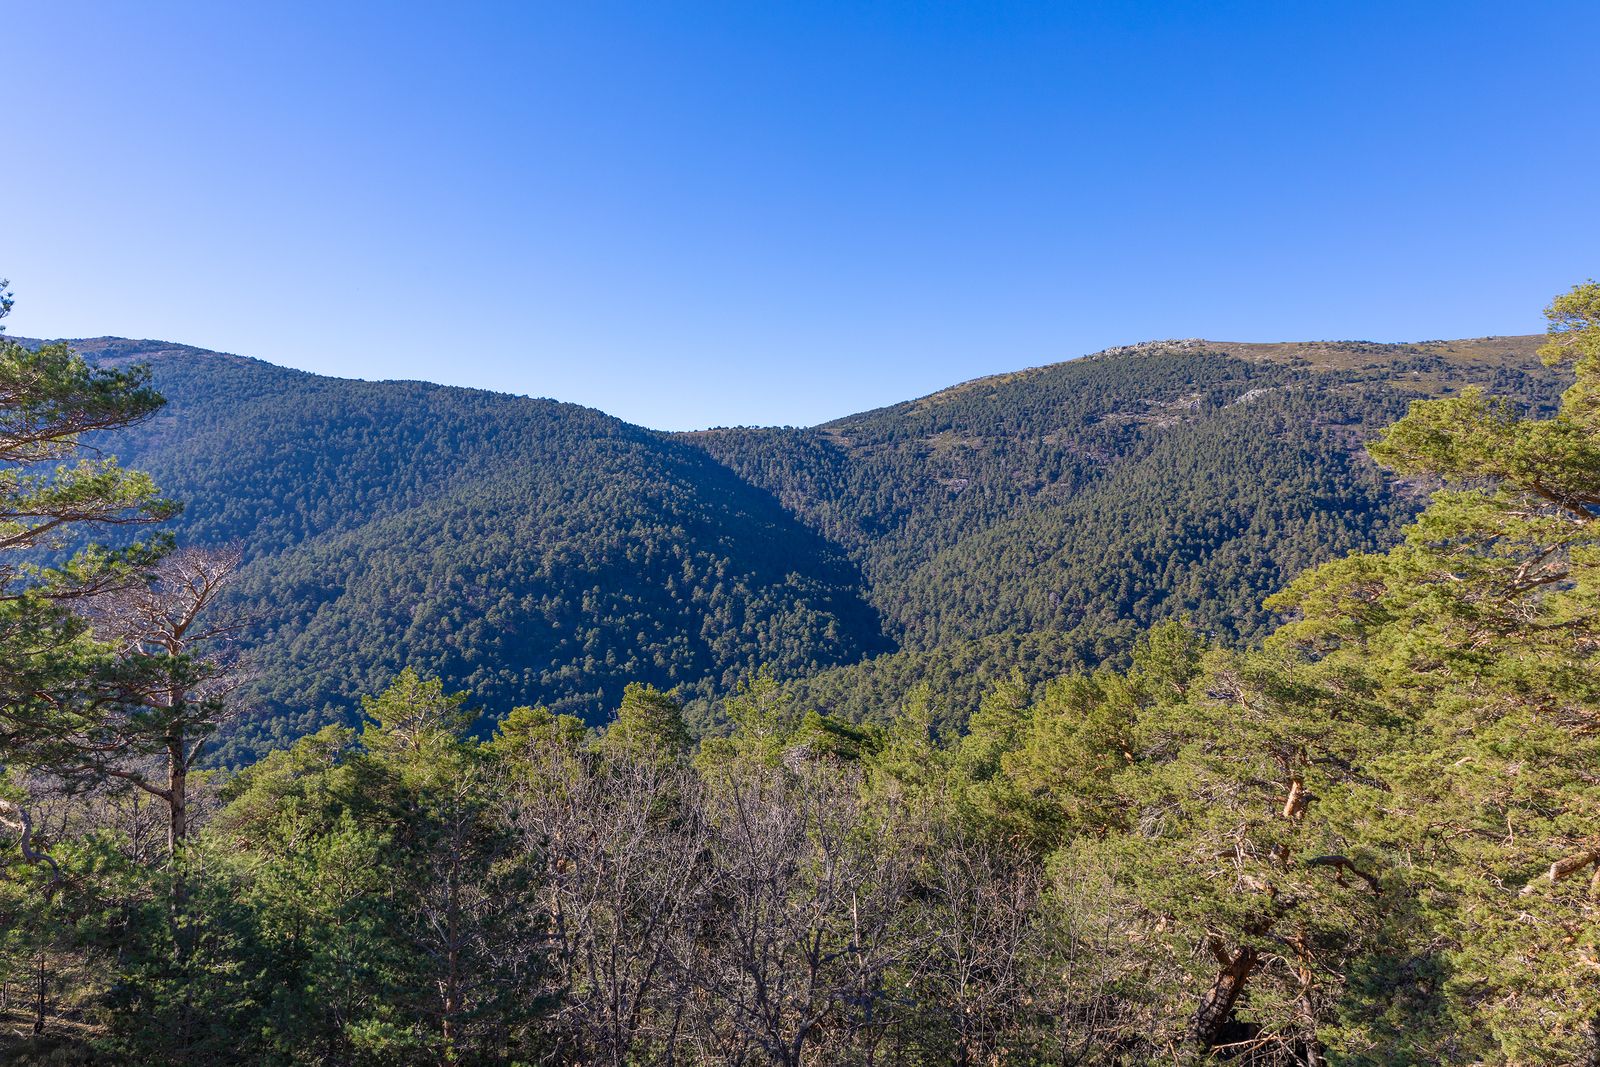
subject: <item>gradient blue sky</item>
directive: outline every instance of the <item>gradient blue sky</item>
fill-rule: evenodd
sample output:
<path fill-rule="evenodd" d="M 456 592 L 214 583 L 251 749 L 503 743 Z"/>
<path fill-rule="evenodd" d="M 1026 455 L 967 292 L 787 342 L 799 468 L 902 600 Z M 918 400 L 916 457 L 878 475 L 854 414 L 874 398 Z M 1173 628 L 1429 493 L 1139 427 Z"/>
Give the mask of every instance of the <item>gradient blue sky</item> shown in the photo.
<path fill-rule="evenodd" d="M 1588 45 L 1600 35 L 1600 5 L 1589 3 L 726 3 L 142 3 L 0 0 L 5 107 L 0 129 L 0 268 L 19 296 L 10 332 L 36 336 L 116 334 L 183 341 L 343 376 L 419 378 L 578 401 L 654 427 L 816 422 L 976 377 L 1148 338 L 1407 340 L 1538 331 L 1549 296 L 1600 271 L 1599 75 Z"/>

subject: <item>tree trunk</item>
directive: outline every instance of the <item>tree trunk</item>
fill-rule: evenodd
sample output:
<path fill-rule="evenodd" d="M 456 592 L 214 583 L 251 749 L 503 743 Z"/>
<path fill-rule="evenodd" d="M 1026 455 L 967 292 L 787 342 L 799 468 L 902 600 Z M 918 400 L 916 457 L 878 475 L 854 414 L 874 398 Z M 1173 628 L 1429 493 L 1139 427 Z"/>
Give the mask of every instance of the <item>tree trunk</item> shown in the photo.
<path fill-rule="evenodd" d="M 35 1017 L 32 1030 L 35 1035 L 43 1034 L 45 1029 L 46 1013 L 46 968 L 44 955 L 41 951 L 37 958 L 37 985 Z"/>
<path fill-rule="evenodd" d="M 1217 1043 L 1258 960 L 1258 951 L 1246 945 L 1231 957 L 1219 952 L 1219 956 L 1226 959 L 1211 987 L 1202 998 L 1191 1020 L 1189 1037 L 1190 1045 L 1208 1053 Z"/>
<path fill-rule="evenodd" d="M 1325 1051 L 1317 1036 L 1317 1016 L 1314 996 L 1316 975 L 1313 958 L 1309 948 L 1309 934 L 1302 923 L 1291 942 L 1298 956 L 1296 969 L 1300 987 L 1297 1003 L 1305 1029 L 1304 1048 L 1302 1060 L 1305 1067 L 1327 1067 Z"/>
<path fill-rule="evenodd" d="M 168 798 L 169 814 L 168 841 L 169 855 L 176 855 L 187 835 L 187 799 L 186 795 L 187 773 L 185 744 L 182 734 L 174 734 L 167 737 L 168 761 Z"/>
<path fill-rule="evenodd" d="M 169 905 L 169 920 L 173 942 L 173 956 L 176 963 L 183 966 L 191 955 L 190 934 L 185 919 L 187 908 L 187 883 L 181 853 L 187 834 L 187 770 L 186 747 L 182 731 L 167 736 L 168 760 L 167 788 L 165 797 L 168 807 L 168 854 L 172 862 L 172 887 Z"/>

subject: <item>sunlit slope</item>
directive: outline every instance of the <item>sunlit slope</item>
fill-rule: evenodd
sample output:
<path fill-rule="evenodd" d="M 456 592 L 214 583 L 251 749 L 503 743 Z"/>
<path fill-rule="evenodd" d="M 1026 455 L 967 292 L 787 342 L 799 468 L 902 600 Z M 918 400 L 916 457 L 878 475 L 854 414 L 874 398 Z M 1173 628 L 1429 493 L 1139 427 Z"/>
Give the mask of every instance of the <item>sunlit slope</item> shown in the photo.
<path fill-rule="evenodd" d="M 1562 384 L 1534 355 L 1540 337 L 1514 337 L 1403 345 L 1358 342 L 1232 345 L 1199 341 L 1138 345 L 1077 360 L 968 382 L 919 399 L 809 429 L 727 429 L 688 436 L 743 477 L 768 489 L 802 521 L 840 543 L 860 565 L 890 634 L 909 651 L 950 650 L 971 667 L 990 635 L 1028 634 L 1043 671 L 1154 619 L 1182 613 L 1223 637 L 1249 638 L 1267 624 L 1260 600 L 1301 568 L 1333 556 L 1390 543 L 1421 502 L 1420 488 L 1397 480 L 1371 462 L 1362 444 L 1419 397 L 1443 395 L 1476 383 L 1547 409 Z M 834 671 L 807 692 L 847 702 L 868 668 Z M 884 663 L 896 677 L 916 677 L 921 667 L 947 673 L 944 654 Z"/>

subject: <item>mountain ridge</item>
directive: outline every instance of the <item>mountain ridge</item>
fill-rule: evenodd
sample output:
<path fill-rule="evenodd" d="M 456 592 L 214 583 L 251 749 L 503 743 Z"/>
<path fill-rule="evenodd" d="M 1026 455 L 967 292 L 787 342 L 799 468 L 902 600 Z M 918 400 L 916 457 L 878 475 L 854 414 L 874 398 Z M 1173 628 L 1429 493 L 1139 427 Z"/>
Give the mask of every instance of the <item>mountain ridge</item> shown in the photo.
<path fill-rule="evenodd" d="M 679 435 L 746 429 L 821 429 L 868 415 L 957 393 L 978 386 L 1008 382 L 1022 376 L 1052 371 L 1070 364 L 1115 357 L 1189 350 L 1220 352 L 1263 361 L 1305 360 L 1310 352 L 1325 355 L 1319 366 L 1346 366 L 1350 361 L 1332 359 L 1332 354 L 1391 353 L 1412 350 L 1437 350 L 1448 358 L 1460 360 L 1511 351 L 1535 361 L 1537 348 L 1549 340 L 1545 334 L 1510 335 L 1389 342 L 1358 340 L 1274 341 L 1219 341 L 1201 338 L 1154 339 L 1111 346 L 1074 357 L 967 378 L 924 395 L 804 425 L 744 423 L 678 431 L 658 430 L 639 423 L 628 423 L 655 433 Z M 10 340 L 29 346 L 64 343 L 92 361 L 107 360 L 107 365 L 167 358 L 210 357 L 259 365 L 327 380 L 376 384 L 413 384 L 486 393 L 499 396 L 548 401 L 603 412 L 603 408 L 574 404 L 550 396 L 505 391 L 476 386 L 450 385 L 419 378 L 351 378 L 286 366 L 256 357 L 158 339 L 105 335 L 87 338 L 41 338 L 7 335 Z"/>
<path fill-rule="evenodd" d="M 928 675 L 989 677 L 1004 655 L 1031 680 L 1118 655 L 1138 627 L 1180 613 L 1229 640 L 1247 641 L 1269 623 L 1259 601 L 1296 570 L 1335 554 L 1390 544 L 1421 498 L 1367 459 L 1362 443 L 1414 400 L 1480 383 L 1541 409 L 1553 405 L 1560 381 L 1533 358 L 1534 337 L 1387 345 L 1347 341 L 1228 346 L 1194 339 L 1145 343 L 957 384 L 929 395 L 808 427 L 735 427 L 665 434 L 561 401 L 421 382 L 340 379 L 172 343 L 99 338 L 71 342 L 91 360 L 148 362 L 169 406 L 146 425 L 93 442 L 154 476 L 187 510 L 173 528 L 183 541 L 242 543 L 246 555 L 233 606 L 263 621 L 250 634 L 263 679 L 253 695 L 260 709 L 224 753 L 239 759 L 355 712 L 358 700 L 408 665 L 470 690 L 492 715 L 532 702 L 602 720 L 628 680 L 678 688 L 709 721 L 715 697 L 764 664 L 820 705 L 859 717 L 885 671 L 900 683 Z M 948 709 L 953 725 L 971 708 Z"/>

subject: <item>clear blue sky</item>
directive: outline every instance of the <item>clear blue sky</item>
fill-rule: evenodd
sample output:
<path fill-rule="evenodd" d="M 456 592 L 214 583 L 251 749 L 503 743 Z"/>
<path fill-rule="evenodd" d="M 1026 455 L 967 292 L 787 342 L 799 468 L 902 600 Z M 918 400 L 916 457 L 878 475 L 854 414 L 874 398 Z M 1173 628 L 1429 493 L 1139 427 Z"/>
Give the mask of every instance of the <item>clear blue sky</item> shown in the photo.
<path fill-rule="evenodd" d="M 5 107 L 0 129 L 0 268 L 19 296 L 11 332 L 43 336 L 116 334 L 184 341 L 341 376 L 420 378 L 579 401 L 654 427 L 815 422 L 975 377 L 1147 338 L 1403 340 L 1537 331 L 1549 296 L 1600 271 L 1600 74 L 1589 45 L 1600 36 L 1600 5 L 1588 3 L 765 3 L 157 3 L 0 0 Z"/>

